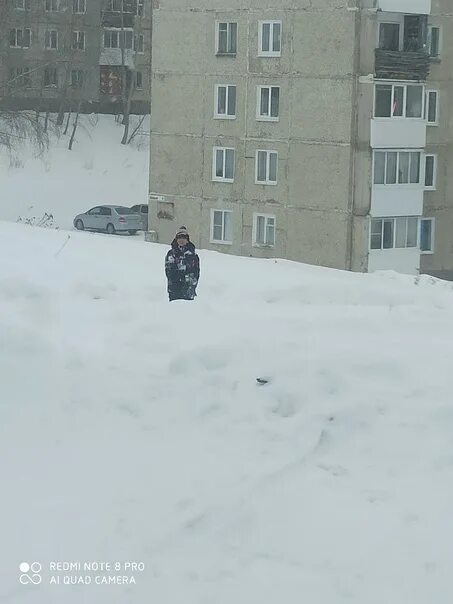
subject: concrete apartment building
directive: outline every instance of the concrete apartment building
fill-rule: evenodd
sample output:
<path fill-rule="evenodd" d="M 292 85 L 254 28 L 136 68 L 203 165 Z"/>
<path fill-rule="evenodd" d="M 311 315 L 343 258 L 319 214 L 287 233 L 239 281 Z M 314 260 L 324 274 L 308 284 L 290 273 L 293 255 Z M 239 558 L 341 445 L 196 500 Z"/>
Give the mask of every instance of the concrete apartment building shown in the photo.
<path fill-rule="evenodd" d="M 355 271 L 390 269 L 411 273 L 426 272 L 446 277 L 453 275 L 453 207 L 452 136 L 453 10 L 450 0 L 226 0 L 158 0 L 153 3 L 152 40 L 150 203 L 150 238 L 167 243 L 181 224 L 187 225 L 197 246 L 240 255 L 283 258 Z"/>
<path fill-rule="evenodd" d="M 101 112 L 119 112 L 122 99 L 122 86 L 129 90 L 130 82 L 134 83 L 132 95 L 132 110 L 144 113 L 149 113 L 150 53 L 150 31 L 151 13 L 150 0 L 1 0 L 0 17 L 0 95 L 3 106 L 17 109 L 28 108 L 57 111 L 62 103 L 74 110 L 80 101 L 85 101 L 82 110 Z"/>

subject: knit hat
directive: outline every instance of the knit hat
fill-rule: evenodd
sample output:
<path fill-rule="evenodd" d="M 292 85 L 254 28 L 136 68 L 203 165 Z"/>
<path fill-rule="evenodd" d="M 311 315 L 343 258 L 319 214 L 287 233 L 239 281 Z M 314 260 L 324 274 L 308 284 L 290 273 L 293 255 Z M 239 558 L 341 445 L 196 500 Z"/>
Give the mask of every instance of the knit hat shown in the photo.
<path fill-rule="evenodd" d="M 177 230 L 175 238 L 177 239 L 180 237 L 189 239 L 189 234 L 186 227 L 184 226 L 182 226 Z"/>

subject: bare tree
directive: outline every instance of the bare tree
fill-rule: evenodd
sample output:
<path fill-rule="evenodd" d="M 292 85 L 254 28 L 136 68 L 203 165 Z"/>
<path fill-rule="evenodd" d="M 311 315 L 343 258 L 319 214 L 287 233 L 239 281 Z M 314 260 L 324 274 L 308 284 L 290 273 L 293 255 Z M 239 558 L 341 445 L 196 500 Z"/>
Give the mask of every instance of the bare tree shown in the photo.
<path fill-rule="evenodd" d="M 79 121 L 79 117 L 80 111 L 83 101 L 79 100 L 77 107 L 77 110 L 75 118 L 73 123 L 73 127 L 68 147 L 69 150 L 72 150 L 74 140 Z"/>
<path fill-rule="evenodd" d="M 139 10 L 138 0 L 129 0 L 129 6 L 131 10 L 135 12 L 132 43 L 133 50 L 133 54 L 131 63 L 131 67 L 129 71 L 129 83 L 126 79 L 126 84 L 123 95 L 123 119 L 124 131 L 121 143 L 122 145 L 128 144 L 133 137 L 129 138 L 130 114 L 132 99 L 135 90 L 136 78 L 136 65 L 139 47 L 140 47 L 141 23 L 140 19 L 137 19 Z"/>
<path fill-rule="evenodd" d="M 68 112 L 66 123 L 64 131 L 64 135 L 67 135 L 69 127 L 69 125 L 71 114 L 71 107 L 70 105 Z"/>
<path fill-rule="evenodd" d="M 145 119 L 146 115 L 142 115 L 137 123 L 137 124 L 134 129 L 127 142 L 127 144 L 130 144 L 140 130 L 141 127 Z"/>
<path fill-rule="evenodd" d="M 4 109 L 0 109 L 0 145 L 5 147 L 11 152 L 26 141 L 30 143 L 41 153 L 45 151 L 49 145 L 49 130 L 45 129 L 43 121 L 37 118 L 33 111 L 17 111 Z M 48 120 L 51 126 L 53 131 L 54 124 Z"/>

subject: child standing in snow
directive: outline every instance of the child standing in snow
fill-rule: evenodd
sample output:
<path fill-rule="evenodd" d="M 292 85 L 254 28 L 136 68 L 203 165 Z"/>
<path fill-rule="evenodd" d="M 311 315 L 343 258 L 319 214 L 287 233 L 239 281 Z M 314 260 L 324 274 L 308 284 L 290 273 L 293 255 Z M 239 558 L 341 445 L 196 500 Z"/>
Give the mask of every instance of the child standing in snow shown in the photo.
<path fill-rule="evenodd" d="M 200 270 L 199 263 L 199 258 L 196 252 L 194 244 L 191 242 L 186 227 L 182 226 L 177 232 L 165 259 L 165 271 L 168 282 L 168 292 L 170 301 L 181 299 L 186 300 L 193 300 L 196 295 L 196 288 L 198 284 Z"/>

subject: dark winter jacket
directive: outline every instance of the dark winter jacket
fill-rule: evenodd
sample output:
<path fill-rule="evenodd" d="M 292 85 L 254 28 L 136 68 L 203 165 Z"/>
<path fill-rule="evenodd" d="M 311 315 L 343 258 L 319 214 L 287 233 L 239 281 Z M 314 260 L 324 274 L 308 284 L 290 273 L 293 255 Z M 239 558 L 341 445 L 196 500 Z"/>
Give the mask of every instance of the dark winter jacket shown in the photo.
<path fill-rule="evenodd" d="M 170 301 L 180 299 L 193 300 L 196 295 L 196 288 L 198 284 L 200 271 L 199 258 L 196 252 L 194 244 L 189 241 L 184 247 L 180 248 L 177 243 L 176 239 L 174 239 L 171 248 L 167 254 L 165 260 L 165 271 L 168 282 L 168 292 Z"/>

